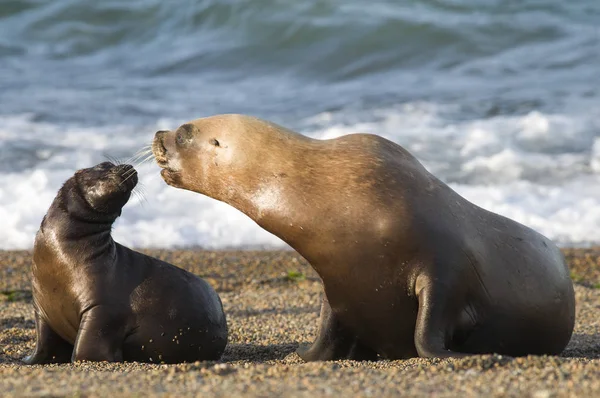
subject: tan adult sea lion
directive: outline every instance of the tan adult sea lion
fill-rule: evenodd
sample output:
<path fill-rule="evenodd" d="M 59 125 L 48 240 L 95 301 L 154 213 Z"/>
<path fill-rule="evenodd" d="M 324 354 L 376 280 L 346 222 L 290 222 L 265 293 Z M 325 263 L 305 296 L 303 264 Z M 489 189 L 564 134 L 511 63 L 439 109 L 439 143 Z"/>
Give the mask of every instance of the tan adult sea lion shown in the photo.
<path fill-rule="evenodd" d="M 316 360 L 428 357 L 454 357 L 472 354 L 496 353 L 514 356 L 561 353 L 569 341 L 574 327 L 575 309 L 574 290 L 563 255 L 551 241 L 530 228 L 472 204 L 430 173 L 408 152 L 400 146 L 377 135 L 353 134 L 329 140 L 312 139 L 270 122 L 243 115 L 219 115 L 186 122 L 176 130 L 156 132 L 152 150 L 167 184 L 200 193 L 227 203 L 242 211 L 263 228 L 284 240 L 307 260 L 323 279 L 324 293 L 318 337 L 310 348 L 301 348 L 298 353 L 305 361 Z"/>
<path fill-rule="evenodd" d="M 129 165 L 116 166 L 108 161 L 94 167 L 77 171 L 61 188 L 43 220 L 36 237 L 33 256 L 32 281 L 37 340 L 34 352 L 23 361 L 29 364 L 57 363 L 80 360 L 117 362 L 126 361 L 177 363 L 220 359 L 227 342 L 227 325 L 220 298 L 208 283 L 195 275 L 162 261 L 124 247 L 111 238 L 111 229 L 137 182 L 137 172 Z"/>

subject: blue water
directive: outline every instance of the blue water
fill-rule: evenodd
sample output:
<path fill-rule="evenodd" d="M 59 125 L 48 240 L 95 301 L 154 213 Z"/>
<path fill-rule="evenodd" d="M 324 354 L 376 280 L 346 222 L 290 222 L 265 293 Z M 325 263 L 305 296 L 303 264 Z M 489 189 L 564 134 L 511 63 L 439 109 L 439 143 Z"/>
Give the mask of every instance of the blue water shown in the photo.
<path fill-rule="evenodd" d="M 596 0 L 494 1 L 490 0 L 360 1 L 238 1 L 140 0 L 118 1 L 46 0 L 0 0 L 0 217 L 6 226 L 0 234 L 0 248 L 29 248 L 41 219 L 61 183 L 77 169 L 104 160 L 107 155 L 127 158 L 148 142 L 158 128 L 173 128 L 183 121 L 218 113 L 242 112 L 266 118 L 320 139 L 360 131 L 380 134 L 403 145 L 421 159 L 429 169 L 475 203 L 528 224 L 563 244 L 600 243 L 600 1 Z M 132 201 L 115 231 L 126 244 L 167 247 L 197 245 L 214 247 L 280 243 L 234 210 L 204 198 L 165 187 L 151 166 L 143 166 L 142 181 L 146 183 L 146 205 Z M 168 233 L 158 235 L 148 225 L 162 224 Z"/>

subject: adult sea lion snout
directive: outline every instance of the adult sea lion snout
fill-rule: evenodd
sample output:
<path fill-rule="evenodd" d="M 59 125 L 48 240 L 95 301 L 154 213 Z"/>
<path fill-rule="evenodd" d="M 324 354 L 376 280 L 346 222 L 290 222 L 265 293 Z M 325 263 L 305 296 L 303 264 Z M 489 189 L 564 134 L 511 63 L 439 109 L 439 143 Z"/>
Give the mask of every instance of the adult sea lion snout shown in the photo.
<path fill-rule="evenodd" d="M 162 130 L 155 133 L 155 136 L 152 145 L 152 152 L 159 167 L 162 168 L 161 175 L 163 178 L 169 185 L 176 186 L 180 185 L 181 175 L 180 176 L 181 163 L 179 155 L 176 148 L 182 144 L 175 138 L 180 134 L 176 134 L 172 131 Z"/>
<path fill-rule="evenodd" d="M 169 131 L 167 130 L 162 130 L 155 133 L 155 136 L 152 145 L 152 151 L 155 157 L 157 164 L 162 168 L 166 168 L 168 164 L 167 151 L 165 144 L 165 140 Z"/>

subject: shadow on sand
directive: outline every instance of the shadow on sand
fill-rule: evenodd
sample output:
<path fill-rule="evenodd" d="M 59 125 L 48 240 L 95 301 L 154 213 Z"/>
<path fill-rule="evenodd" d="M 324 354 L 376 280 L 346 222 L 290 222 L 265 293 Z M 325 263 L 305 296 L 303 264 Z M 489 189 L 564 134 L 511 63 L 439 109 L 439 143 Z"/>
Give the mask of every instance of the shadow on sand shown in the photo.
<path fill-rule="evenodd" d="M 588 334 L 574 333 L 569 344 L 560 357 L 570 358 L 568 357 L 577 358 L 600 359 L 600 334 L 597 333 L 593 334 Z"/>

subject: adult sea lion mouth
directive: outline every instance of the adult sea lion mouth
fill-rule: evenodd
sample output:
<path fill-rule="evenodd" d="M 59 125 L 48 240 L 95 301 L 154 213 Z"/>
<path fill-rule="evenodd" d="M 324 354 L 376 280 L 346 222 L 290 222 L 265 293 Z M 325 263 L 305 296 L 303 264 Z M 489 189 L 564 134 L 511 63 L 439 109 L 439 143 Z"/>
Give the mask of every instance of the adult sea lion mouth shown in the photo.
<path fill-rule="evenodd" d="M 169 162 L 165 155 L 162 155 L 154 153 L 155 159 L 158 166 L 163 169 L 168 169 L 169 167 Z"/>
<path fill-rule="evenodd" d="M 177 183 L 180 179 L 179 172 L 174 170 L 167 167 L 164 167 L 160 172 L 160 174 L 164 181 L 169 185 L 178 187 L 178 183 Z"/>

